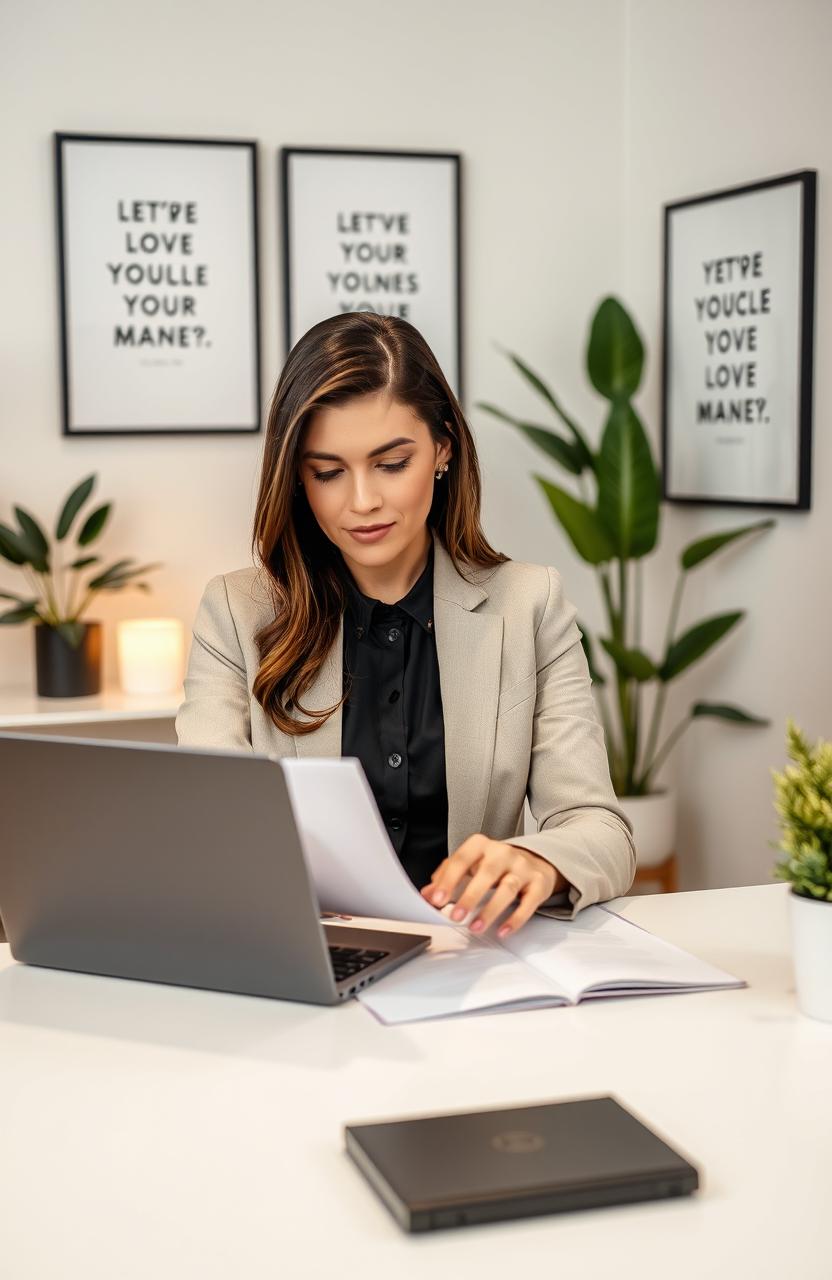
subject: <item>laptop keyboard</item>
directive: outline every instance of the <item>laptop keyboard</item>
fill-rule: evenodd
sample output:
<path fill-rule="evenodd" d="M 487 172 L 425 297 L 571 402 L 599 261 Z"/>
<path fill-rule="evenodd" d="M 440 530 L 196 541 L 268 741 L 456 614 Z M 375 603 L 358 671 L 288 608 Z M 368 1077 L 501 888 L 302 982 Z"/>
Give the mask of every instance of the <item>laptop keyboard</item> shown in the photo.
<path fill-rule="evenodd" d="M 372 964 L 388 956 L 390 952 L 383 950 L 373 950 L 342 946 L 330 945 L 328 949 L 336 982 L 340 982 L 353 977 Z"/>

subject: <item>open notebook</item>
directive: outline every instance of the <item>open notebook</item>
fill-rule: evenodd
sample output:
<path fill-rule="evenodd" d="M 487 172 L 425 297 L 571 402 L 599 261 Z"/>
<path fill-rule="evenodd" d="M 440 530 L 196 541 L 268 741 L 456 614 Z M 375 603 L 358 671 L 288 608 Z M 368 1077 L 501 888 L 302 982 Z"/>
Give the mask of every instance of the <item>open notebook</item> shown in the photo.
<path fill-rule="evenodd" d="M 433 937 L 431 948 L 357 996 L 384 1023 L 398 1023 L 479 1012 L 575 1004 L 587 999 L 688 992 L 748 986 L 744 981 L 657 937 L 599 904 L 584 908 L 572 921 L 535 916 L 517 934 L 503 941 L 474 935 L 462 924 L 450 924 L 447 915 L 430 906 L 411 883 L 393 849 L 360 762 L 354 757 L 281 760 L 306 856 L 323 910 L 379 920 L 413 923 Z"/>

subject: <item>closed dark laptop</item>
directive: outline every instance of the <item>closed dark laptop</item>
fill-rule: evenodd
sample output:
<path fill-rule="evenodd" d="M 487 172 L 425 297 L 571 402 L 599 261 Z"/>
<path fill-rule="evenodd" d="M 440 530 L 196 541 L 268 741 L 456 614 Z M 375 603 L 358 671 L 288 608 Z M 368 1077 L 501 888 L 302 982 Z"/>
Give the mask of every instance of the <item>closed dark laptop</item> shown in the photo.
<path fill-rule="evenodd" d="M 417 1231 L 684 1195 L 698 1189 L 698 1170 L 612 1096 L 604 1095 L 498 1110 L 483 1110 L 346 1126 L 346 1149 L 404 1230 Z"/>

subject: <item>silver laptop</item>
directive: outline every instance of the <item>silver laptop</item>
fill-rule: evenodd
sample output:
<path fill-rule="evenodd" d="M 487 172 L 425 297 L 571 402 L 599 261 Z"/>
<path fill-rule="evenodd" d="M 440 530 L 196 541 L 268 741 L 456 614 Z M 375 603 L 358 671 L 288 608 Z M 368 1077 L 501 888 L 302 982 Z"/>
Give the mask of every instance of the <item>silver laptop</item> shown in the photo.
<path fill-rule="evenodd" d="M 322 924 L 282 768 L 267 756 L 207 749 L 0 732 L 0 912 L 13 957 L 27 964 L 328 1005 L 338 1003 L 426 948 L 430 939 L 423 935 Z"/>

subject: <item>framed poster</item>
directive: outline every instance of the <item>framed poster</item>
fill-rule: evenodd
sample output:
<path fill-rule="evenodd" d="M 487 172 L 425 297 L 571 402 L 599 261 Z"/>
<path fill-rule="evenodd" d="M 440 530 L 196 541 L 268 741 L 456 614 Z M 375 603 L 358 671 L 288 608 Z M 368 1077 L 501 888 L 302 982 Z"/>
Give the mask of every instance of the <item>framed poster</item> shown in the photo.
<path fill-rule="evenodd" d="M 428 342 L 457 398 L 462 399 L 461 234 L 461 154 L 447 153 L 290 147 L 281 149 L 285 334 L 286 354 L 310 327 L 333 314 L 361 310 L 402 317 L 414 325 Z"/>
<path fill-rule="evenodd" d="M 256 432 L 260 429 L 260 310 L 258 276 L 256 142 L 55 133 L 63 393 L 63 430 L 65 435 L 165 434 Z"/>
<path fill-rule="evenodd" d="M 810 508 L 814 314 L 816 170 L 805 170 L 664 205 L 664 264 L 662 469 L 663 497 L 676 502 L 806 509 Z"/>

